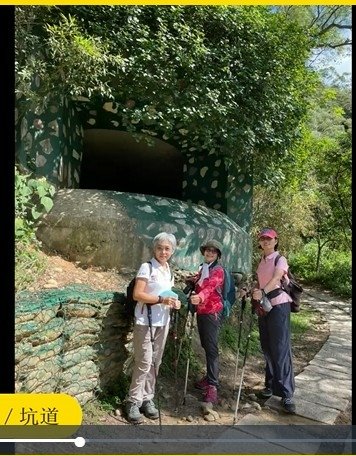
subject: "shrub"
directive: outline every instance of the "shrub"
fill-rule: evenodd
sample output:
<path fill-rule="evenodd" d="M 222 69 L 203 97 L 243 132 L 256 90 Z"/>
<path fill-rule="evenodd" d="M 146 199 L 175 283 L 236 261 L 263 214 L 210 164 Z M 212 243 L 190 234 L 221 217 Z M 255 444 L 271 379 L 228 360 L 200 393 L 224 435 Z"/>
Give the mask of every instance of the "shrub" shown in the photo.
<path fill-rule="evenodd" d="M 317 245 L 314 241 L 305 245 L 303 249 L 289 257 L 290 261 L 290 265 L 293 271 L 299 278 L 303 279 L 308 283 L 317 283 L 325 287 L 339 296 L 351 298 L 351 252 L 347 252 L 326 247 L 323 248 L 321 259 L 320 270 L 317 274 L 316 269 Z"/>
<path fill-rule="evenodd" d="M 36 229 L 36 224 L 42 214 L 49 211 L 53 205 L 52 197 L 55 192 L 55 187 L 47 182 L 45 178 L 33 179 L 30 174 L 22 174 L 15 166 L 15 290 L 19 291 L 25 288 L 34 281 L 37 276 L 42 272 L 45 266 L 44 258 L 39 250 L 40 244 L 35 235 Z"/>
<path fill-rule="evenodd" d="M 21 174 L 15 166 L 15 233 L 16 239 L 27 237 L 31 229 L 35 226 L 35 222 L 45 213 L 50 211 L 53 205 L 53 201 L 52 198 L 55 192 L 55 187 L 51 184 L 43 177 L 38 179 L 32 178 L 30 174 Z"/>
<path fill-rule="evenodd" d="M 228 320 L 225 321 L 220 331 L 219 338 L 219 345 L 223 351 L 228 350 L 236 353 L 238 344 L 239 326 L 239 317 L 237 314 L 240 310 L 240 308 L 235 308 L 233 313 Z M 260 347 L 258 327 L 257 318 L 251 315 L 249 308 L 249 301 L 247 307 L 244 312 L 243 321 L 241 329 L 240 349 L 240 353 L 244 353 L 245 351 L 251 321 L 251 317 L 255 319 L 253 323 L 250 338 L 248 349 L 248 355 L 255 355 L 260 352 Z"/>
<path fill-rule="evenodd" d="M 17 292 L 25 289 L 44 271 L 46 264 L 44 256 L 39 249 L 39 244 L 36 240 L 32 242 L 34 243 L 18 241 L 15 246 L 15 291 Z"/>

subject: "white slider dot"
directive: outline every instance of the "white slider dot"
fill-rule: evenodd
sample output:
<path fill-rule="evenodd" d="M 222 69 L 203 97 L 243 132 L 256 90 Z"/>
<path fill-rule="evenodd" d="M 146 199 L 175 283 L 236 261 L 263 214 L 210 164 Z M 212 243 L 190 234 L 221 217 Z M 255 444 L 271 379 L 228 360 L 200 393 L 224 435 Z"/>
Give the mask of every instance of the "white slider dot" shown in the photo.
<path fill-rule="evenodd" d="M 74 441 L 74 442 L 77 448 L 78 447 L 84 447 L 84 446 L 86 442 L 84 438 L 82 437 L 77 437 Z"/>

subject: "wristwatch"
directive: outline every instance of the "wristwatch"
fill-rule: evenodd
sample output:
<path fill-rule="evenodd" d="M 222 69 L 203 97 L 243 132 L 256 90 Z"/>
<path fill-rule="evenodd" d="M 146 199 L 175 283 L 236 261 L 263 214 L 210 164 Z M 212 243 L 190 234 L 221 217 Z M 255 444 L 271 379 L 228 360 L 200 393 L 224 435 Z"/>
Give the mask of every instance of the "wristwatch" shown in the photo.
<path fill-rule="evenodd" d="M 159 304 L 163 303 L 163 297 L 159 295 L 158 297 L 158 301 L 157 304 Z"/>

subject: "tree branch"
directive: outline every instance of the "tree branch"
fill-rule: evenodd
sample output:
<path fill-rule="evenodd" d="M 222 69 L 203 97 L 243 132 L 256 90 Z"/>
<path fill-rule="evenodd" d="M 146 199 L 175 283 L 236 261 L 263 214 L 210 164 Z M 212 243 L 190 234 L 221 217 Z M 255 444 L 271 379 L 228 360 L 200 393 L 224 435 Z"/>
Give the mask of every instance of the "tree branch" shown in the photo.
<path fill-rule="evenodd" d="M 312 28 L 314 24 L 316 24 L 320 17 L 321 12 L 320 7 L 321 6 L 317 6 L 317 12 L 315 16 L 312 20 L 309 27 Z"/>
<path fill-rule="evenodd" d="M 324 20 L 323 24 L 320 25 L 321 29 L 331 20 L 332 16 L 336 15 L 336 13 L 340 7 L 338 6 L 334 7 L 336 8 L 331 8 L 330 13 L 327 19 L 325 20 Z M 325 10 L 325 13 L 327 13 L 327 10 Z"/>
<path fill-rule="evenodd" d="M 352 41 L 350 39 L 346 39 L 344 42 L 336 44 L 326 43 L 325 43 L 321 45 L 316 46 L 316 48 L 321 48 L 321 49 L 326 47 L 335 49 L 339 47 L 352 45 Z"/>
<path fill-rule="evenodd" d="M 321 36 L 326 33 L 331 29 L 333 28 L 344 29 L 352 30 L 352 25 L 350 24 L 346 24 L 344 25 L 333 22 L 329 24 L 329 25 L 319 31 L 318 36 Z"/>

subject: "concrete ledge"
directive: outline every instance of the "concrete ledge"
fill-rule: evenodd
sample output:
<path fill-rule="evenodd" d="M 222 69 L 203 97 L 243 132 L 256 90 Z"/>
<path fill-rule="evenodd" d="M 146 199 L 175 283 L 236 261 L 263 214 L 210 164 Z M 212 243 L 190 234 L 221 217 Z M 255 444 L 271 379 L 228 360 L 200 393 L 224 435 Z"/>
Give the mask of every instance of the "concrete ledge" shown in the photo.
<path fill-rule="evenodd" d="M 339 350 L 332 350 L 324 348 L 322 348 L 314 358 L 315 359 L 319 359 L 324 362 L 324 366 L 327 366 L 329 364 L 336 364 L 341 365 L 346 367 L 350 366 L 351 369 L 352 358 L 349 354 Z"/>
<path fill-rule="evenodd" d="M 346 337 L 341 337 L 338 335 L 333 335 L 333 334 L 329 336 L 327 343 L 330 343 L 338 345 L 344 347 L 342 348 L 347 348 L 351 349 L 352 347 L 352 343 L 350 338 Z M 350 335 L 351 337 L 351 332 Z"/>
<path fill-rule="evenodd" d="M 319 380 L 318 382 L 314 382 L 310 380 L 302 380 L 297 377 L 295 380 L 296 387 L 301 387 L 299 388 L 308 389 L 312 393 L 316 395 L 323 395 L 325 394 L 332 395 L 338 398 L 349 399 L 351 398 L 351 390 L 347 388 L 343 388 L 339 385 L 340 381 L 336 382 L 331 379 L 327 379 Z"/>
<path fill-rule="evenodd" d="M 308 389 L 310 383 L 316 385 L 322 389 L 326 385 L 327 385 L 334 389 L 338 389 L 351 390 L 352 386 L 352 383 L 350 379 L 344 379 L 338 378 L 337 382 L 334 377 L 332 378 L 324 374 L 319 373 L 309 370 L 307 372 L 306 368 L 303 372 L 296 377 L 296 382 L 305 381 L 308 385 Z"/>
<path fill-rule="evenodd" d="M 299 379 L 301 375 L 308 374 L 309 376 L 314 375 L 314 376 L 319 375 L 324 377 L 325 378 L 330 378 L 338 380 L 340 379 L 345 380 L 351 380 L 351 372 L 349 373 L 332 370 L 328 368 L 323 367 L 316 365 L 309 365 L 303 370 L 301 374 L 297 375 Z"/>
<path fill-rule="evenodd" d="M 326 407 L 322 405 L 309 402 L 300 398 L 296 399 L 296 415 L 304 417 L 316 421 L 328 424 L 333 424 L 340 412 L 340 411 L 332 408 Z M 272 409 L 284 411 L 282 410 L 280 398 L 273 396 L 265 402 Z"/>
<path fill-rule="evenodd" d="M 352 373 L 352 369 L 350 364 L 348 367 L 347 365 L 340 365 L 334 362 L 329 362 L 327 365 L 323 357 L 318 357 L 320 358 L 315 358 L 309 362 L 309 365 L 315 365 L 320 366 L 325 368 L 326 364 L 328 369 L 346 373 Z"/>
<path fill-rule="evenodd" d="M 331 394 L 323 393 L 316 394 L 308 389 L 303 388 L 303 386 L 298 386 L 295 392 L 294 397 L 296 401 L 303 400 L 315 404 L 321 405 L 325 407 L 329 407 L 340 411 L 344 411 L 347 407 L 349 400 L 343 398 L 337 397 Z"/>
<path fill-rule="evenodd" d="M 346 353 L 350 352 L 349 353 L 349 354 L 352 358 L 352 349 L 351 345 L 349 346 L 338 343 L 336 343 L 328 341 L 325 345 L 326 348 L 330 347 L 331 350 L 336 350 L 343 351 Z"/>

